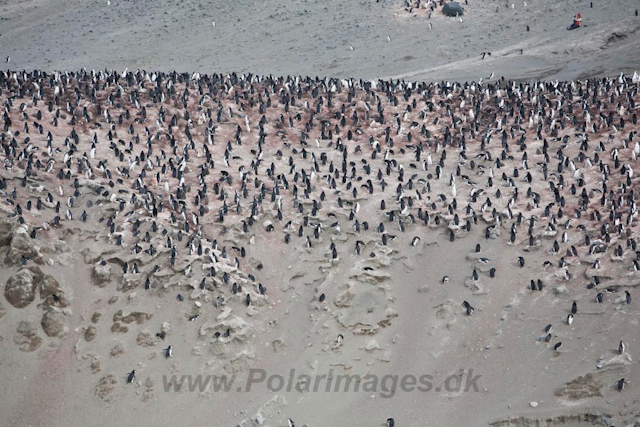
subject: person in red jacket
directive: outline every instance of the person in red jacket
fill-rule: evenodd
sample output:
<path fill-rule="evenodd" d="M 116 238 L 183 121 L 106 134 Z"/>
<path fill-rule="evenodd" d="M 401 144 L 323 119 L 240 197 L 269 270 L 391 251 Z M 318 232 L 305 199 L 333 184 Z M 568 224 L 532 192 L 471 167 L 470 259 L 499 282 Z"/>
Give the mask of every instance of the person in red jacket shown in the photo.
<path fill-rule="evenodd" d="M 582 20 L 581 15 L 579 12 L 578 14 L 574 16 L 574 20 L 573 24 L 567 29 L 572 30 L 578 28 L 580 28 L 582 24 Z"/>

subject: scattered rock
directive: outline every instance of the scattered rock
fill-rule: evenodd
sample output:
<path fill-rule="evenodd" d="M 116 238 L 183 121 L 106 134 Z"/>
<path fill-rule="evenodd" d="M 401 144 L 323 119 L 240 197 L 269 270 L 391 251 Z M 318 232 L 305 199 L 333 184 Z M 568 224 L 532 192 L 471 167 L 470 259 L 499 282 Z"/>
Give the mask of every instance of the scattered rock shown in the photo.
<path fill-rule="evenodd" d="M 17 333 L 14 338 L 14 342 L 18 345 L 19 350 L 25 352 L 32 352 L 39 348 L 42 344 L 42 340 L 37 334 L 37 329 L 31 322 L 27 321 L 21 321 L 18 326 Z"/>
<path fill-rule="evenodd" d="M 208 322 L 203 324 L 200 329 L 200 336 L 203 337 L 208 335 L 210 331 L 224 333 L 228 330 L 230 330 L 230 334 L 229 338 L 219 337 L 217 342 L 223 344 L 231 341 L 244 342 L 250 339 L 254 336 L 254 329 L 243 319 L 236 316 L 230 316 L 223 321 L 218 323 Z"/>
<path fill-rule="evenodd" d="M 123 325 L 118 322 L 115 322 L 112 326 L 111 328 L 111 332 L 114 333 L 124 333 L 128 332 L 129 328 L 128 327 Z"/>
<path fill-rule="evenodd" d="M 288 348 L 287 344 L 286 343 L 283 338 L 279 338 L 275 340 L 272 343 L 274 351 L 277 353 L 285 352 Z"/>
<path fill-rule="evenodd" d="M 333 303 L 338 307 L 343 308 L 350 307 L 353 299 L 355 295 L 353 291 L 353 286 L 349 284 L 349 288 L 337 295 Z"/>
<path fill-rule="evenodd" d="M 375 339 L 368 342 L 365 347 L 365 350 L 369 352 L 372 352 L 380 349 L 380 347 L 377 341 Z"/>
<path fill-rule="evenodd" d="M 161 332 L 166 335 L 169 333 L 170 329 L 170 324 L 167 322 L 163 322 L 161 326 Z"/>
<path fill-rule="evenodd" d="M 113 358 L 118 357 L 125 353 L 125 349 L 123 345 L 120 343 L 118 343 L 115 347 L 114 346 L 110 352 L 110 353 Z"/>
<path fill-rule="evenodd" d="M 118 385 L 118 381 L 115 375 L 110 374 L 101 378 L 95 388 L 95 396 L 101 400 L 108 402 L 113 402 L 116 396 L 115 394 L 116 386 Z"/>
<path fill-rule="evenodd" d="M 153 389 L 154 383 L 152 378 L 148 377 L 145 382 L 144 387 L 145 385 L 145 390 L 143 394 L 143 402 L 147 403 L 148 402 L 154 399 L 154 393 Z"/>
<path fill-rule="evenodd" d="M 135 321 L 138 324 L 142 324 L 153 317 L 153 313 L 132 312 L 124 317 L 123 312 L 124 311 L 120 310 L 114 314 L 113 319 L 114 322 L 122 322 L 126 324 L 129 324 Z"/>
<path fill-rule="evenodd" d="M 100 320 L 102 316 L 103 315 L 99 312 L 94 312 L 93 316 L 92 314 L 91 322 L 95 324 L 97 324 Z"/>
<path fill-rule="evenodd" d="M 538 402 L 532 401 L 531 403 L 530 401 L 530 406 L 534 408 L 536 408 L 538 406 Z"/>
<path fill-rule="evenodd" d="M 65 252 L 69 252 L 69 248 L 66 242 L 62 240 L 56 240 L 54 243 L 54 247 L 56 252 L 64 253 Z"/>
<path fill-rule="evenodd" d="M 151 347 L 156 345 L 156 341 L 154 336 L 148 331 L 143 331 L 138 334 L 136 341 L 138 345 L 145 347 Z"/>
<path fill-rule="evenodd" d="M 92 341 L 95 337 L 97 333 L 97 329 L 92 325 L 90 325 L 86 330 L 84 336 L 85 340 L 88 342 Z"/>
<path fill-rule="evenodd" d="M 602 396 L 601 390 L 604 385 L 601 375 L 595 375 L 591 373 L 584 376 L 581 376 L 565 384 L 565 386 L 561 389 L 555 391 L 555 396 L 562 397 L 572 400 L 578 400 L 586 398 Z"/>
<path fill-rule="evenodd" d="M 241 352 L 235 356 L 227 363 L 223 367 L 225 371 L 229 374 L 233 374 L 244 371 L 250 368 L 252 364 L 251 362 L 254 358 L 253 354 L 250 350 L 246 349 Z"/>
<path fill-rule="evenodd" d="M 95 374 L 101 371 L 102 370 L 102 366 L 98 356 L 94 356 L 91 363 L 90 368 L 92 373 Z"/>

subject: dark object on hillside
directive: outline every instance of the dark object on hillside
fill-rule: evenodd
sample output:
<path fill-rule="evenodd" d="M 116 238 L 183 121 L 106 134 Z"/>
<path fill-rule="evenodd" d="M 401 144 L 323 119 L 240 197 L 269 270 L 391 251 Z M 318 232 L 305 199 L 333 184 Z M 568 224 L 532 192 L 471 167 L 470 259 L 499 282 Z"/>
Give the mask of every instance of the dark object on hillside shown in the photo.
<path fill-rule="evenodd" d="M 442 8 L 443 13 L 447 16 L 452 17 L 462 16 L 464 12 L 464 11 L 463 7 L 457 2 L 453 1 L 444 5 L 443 10 Z"/>

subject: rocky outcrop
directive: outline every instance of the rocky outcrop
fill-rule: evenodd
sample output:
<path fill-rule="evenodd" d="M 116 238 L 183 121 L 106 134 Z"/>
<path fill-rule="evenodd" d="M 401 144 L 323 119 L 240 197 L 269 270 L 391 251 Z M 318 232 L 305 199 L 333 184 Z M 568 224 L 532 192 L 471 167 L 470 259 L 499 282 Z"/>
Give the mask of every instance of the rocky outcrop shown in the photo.
<path fill-rule="evenodd" d="M 0 248 L 9 245 L 11 241 L 12 232 L 15 226 L 13 222 L 3 217 L 4 218 L 0 218 Z"/>
<path fill-rule="evenodd" d="M 4 292 L 5 297 L 10 304 L 17 308 L 22 308 L 28 306 L 35 298 L 36 292 L 39 288 L 40 298 L 45 302 L 38 307 L 48 308 L 52 306 L 59 307 L 66 307 L 70 304 L 70 300 L 66 295 L 61 286 L 52 276 L 43 274 L 39 267 L 35 266 L 22 269 L 8 280 Z"/>

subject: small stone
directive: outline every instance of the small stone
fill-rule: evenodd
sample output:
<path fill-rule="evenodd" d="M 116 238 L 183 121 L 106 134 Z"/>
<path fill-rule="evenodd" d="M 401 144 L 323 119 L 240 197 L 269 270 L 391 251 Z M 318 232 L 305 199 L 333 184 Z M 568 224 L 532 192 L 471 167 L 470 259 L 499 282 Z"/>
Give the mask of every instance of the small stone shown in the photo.
<path fill-rule="evenodd" d="M 286 351 L 288 347 L 286 343 L 283 338 L 279 338 L 275 340 L 272 343 L 274 351 L 277 353 L 285 352 Z"/>
<path fill-rule="evenodd" d="M 370 340 L 365 347 L 365 350 L 369 352 L 371 352 L 375 350 L 379 350 L 380 348 L 380 347 L 376 340 Z"/>
<path fill-rule="evenodd" d="M 538 406 L 538 402 L 532 401 L 531 403 L 530 401 L 530 406 L 534 408 L 536 408 Z"/>

